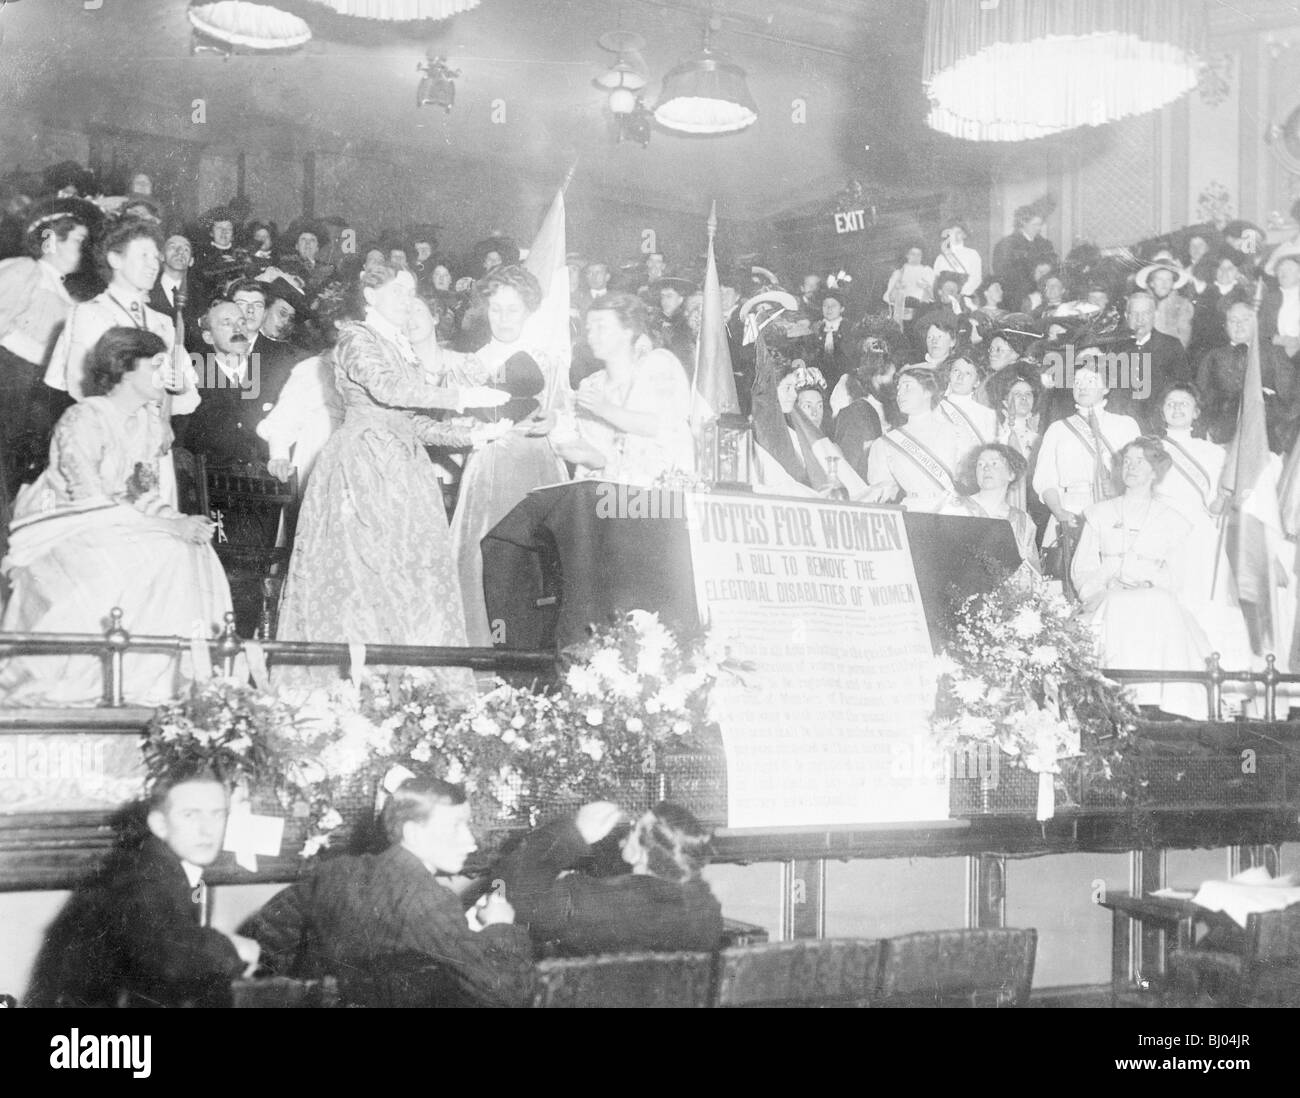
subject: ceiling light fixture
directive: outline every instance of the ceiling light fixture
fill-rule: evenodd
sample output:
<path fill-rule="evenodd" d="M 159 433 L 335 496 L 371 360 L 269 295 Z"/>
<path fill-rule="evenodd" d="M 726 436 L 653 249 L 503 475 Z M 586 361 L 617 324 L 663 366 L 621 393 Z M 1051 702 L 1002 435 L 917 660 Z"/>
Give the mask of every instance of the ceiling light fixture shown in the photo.
<path fill-rule="evenodd" d="M 758 118 L 757 107 L 747 85 L 745 71 L 723 54 L 710 48 L 710 35 L 721 23 L 715 12 L 705 24 L 703 48 L 699 53 L 681 62 L 665 75 L 658 104 L 653 111 L 655 120 L 664 127 L 682 133 L 701 135 L 715 135 L 739 131 L 753 124 Z"/>
<path fill-rule="evenodd" d="M 1001 0 L 996 5 L 979 0 L 931 0 L 928 8 L 923 73 L 931 104 L 928 125 L 957 138 L 984 141 L 1019 141 L 1107 123 L 1163 107 L 1196 86 L 1198 59 L 1205 38 L 1203 7 L 1180 0 Z"/>
<path fill-rule="evenodd" d="M 426 60 L 417 66 L 417 70 L 423 74 L 417 89 L 417 107 L 439 106 L 449 113 L 455 101 L 456 86 L 453 80 L 461 75 L 460 71 L 451 69 L 444 58 L 430 55 Z"/>
<path fill-rule="evenodd" d="M 245 0 L 217 0 L 210 3 L 192 4 L 186 13 L 195 35 L 191 46 L 191 53 L 216 52 L 229 56 L 237 51 L 266 52 L 288 51 L 300 48 L 313 38 L 310 27 L 299 17 L 270 6 Z"/>
<path fill-rule="evenodd" d="M 360 18 L 393 21 L 442 20 L 472 9 L 478 6 L 481 0 L 319 0 L 340 14 Z"/>

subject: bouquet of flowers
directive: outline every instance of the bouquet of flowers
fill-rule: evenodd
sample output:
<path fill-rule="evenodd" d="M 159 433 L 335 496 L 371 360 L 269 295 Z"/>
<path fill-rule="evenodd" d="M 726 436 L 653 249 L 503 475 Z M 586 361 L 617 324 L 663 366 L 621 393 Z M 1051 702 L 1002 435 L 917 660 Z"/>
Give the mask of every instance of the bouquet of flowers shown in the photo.
<path fill-rule="evenodd" d="M 1119 684 L 1103 677 L 1092 629 L 1077 617 L 1071 603 L 1041 582 L 1027 582 L 1020 576 L 1007 579 L 990 592 L 969 597 L 959 606 L 951 642 L 939 657 L 936 703 L 932 721 L 937 739 L 944 749 L 968 749 L 991 744 L 1035 773 L 1058 773 L 1060 759 L 1083 756 L 1086 777 L 1114 778 L 1137 715 Z"/>

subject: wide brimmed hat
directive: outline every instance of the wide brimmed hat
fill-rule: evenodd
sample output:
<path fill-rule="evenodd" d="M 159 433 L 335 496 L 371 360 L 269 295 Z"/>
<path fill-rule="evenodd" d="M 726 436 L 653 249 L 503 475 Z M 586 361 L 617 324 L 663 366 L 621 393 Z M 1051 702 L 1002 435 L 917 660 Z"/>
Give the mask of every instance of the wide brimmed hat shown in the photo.
<path fill-rule="evenodd" d="M 1191 273 L 1175 264 L 1163 261 L 1149 264 L 1138 271 L 1135 277 L 1135 284 L 1143 290 L 1149 289 L 1148 281 L 1151 275 L 1159 270 L 1167 270 L 1175 277 L 1173 289 L 1177 289 L 1185 285 L 1190 281 Z"/>
<path fill-rule="evenodd" d="M 768 290 L 751 297 L 744 302 L 739 311 L 739 319 L 743 322 L 750 313 L 761 309 L 765 312 L 771 311 L 763 306 L 774 307 L 793 312 L 799 310 L 799 300 L 792 294 L 783 290 Z"/>
<path fill-rule="evenodd" d="M 281 274 L 269 279 L 257 279 L 265 285 L 268 301 L 268 305 L 277 298 L 285 301 L 293 307 L 299 319 L 307 316 L 310 312 L 309 303 L 304 293 L 285 277 Z"/>
<path fill-rule="evenodd" d="M 94 203 L 82 198 L 51 198 L 38 203 L 29 211 L 25 228 L 25 234 L 29 234 L 39 229 L 45 223 L 67 217 L 75 218 L 90 229 L 95 229 L 103 220 L 103 211 Z"/>
<path fill-rule="evenodd" d="M 685 298 L 698 291 L 698 286 L 687 279 L 673 276 L 669 276 L 660 279 L 651 284 L 649 288 L 651 292 L 657 295 L 665 288 L 672 288 Z"/>

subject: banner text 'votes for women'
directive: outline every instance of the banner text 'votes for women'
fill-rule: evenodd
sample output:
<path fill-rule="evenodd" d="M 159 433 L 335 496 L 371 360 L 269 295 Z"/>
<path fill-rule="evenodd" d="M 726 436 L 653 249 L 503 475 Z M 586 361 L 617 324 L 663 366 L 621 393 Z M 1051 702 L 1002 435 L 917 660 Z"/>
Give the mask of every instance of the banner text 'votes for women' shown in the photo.
<path fill-rule="evenodd" d="M 727 679 L 714 692 L 727 752 L 729 827 L 831 825 L 947 818 L 947 792 L 941 769 L 899 764 L 927 757 L 934 682 L 930 642 L 902 514 L 892 509 L 779 499 L 691 494 L 687 506 L 693 566 L 701 615 L 730 643 L 734 657 L 754 663 L 743 685 Z"/>

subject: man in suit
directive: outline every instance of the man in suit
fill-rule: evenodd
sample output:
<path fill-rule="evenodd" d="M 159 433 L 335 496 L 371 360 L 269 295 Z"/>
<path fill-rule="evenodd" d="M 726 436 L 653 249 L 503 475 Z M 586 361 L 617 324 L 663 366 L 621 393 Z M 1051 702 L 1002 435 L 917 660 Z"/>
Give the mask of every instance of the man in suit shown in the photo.
<path fill-rule="evenodd" d="M 148 307 L 176 321 L 178 300 L 185 303 L 181 312 L 184 328 L 182 343 L 187 352 L 203 351 L 199 322 L 205 303 L 195 300 L 189 291 L 193 289 L 196 295 L 201 296 L 202 290 L 197 284 L 192 287 L 187 283 L 188 273 L 194 264 L 191 242 L 183 234 L 175 233 L 166 238 L 162 254 L 162 268 L 158 279 L 148 297 Z"/>
<path fill-rule="evenodd" d="M 201 321 L 202 338 L 208 350 L 203 377 L 204 398 L 195 413 L 184 423 L 184 446 L 193 453 L 203 455 L 211 467 L 265 465 L 269 456 L 266 443 L 257 433 L 257 426 L 274 406 L 293 366 L 271 356 L 259 356 L 249 352 L 251 341 L 246 331 L 244 314 L 238 304 L 222 299 L 213 303 Z"/>
<path fill-rule="evenodd" d="M 148 802 L 147 826 L 150 834 L 138 847 L 118 854 L 102 875 L 75 896 L 48 933 L 33 979 L 30 1005 L 82 1007 L 121 1006 L 230 1006 L 230 980 L 256 968 L 261 947 L 252 939 L 226 934 L 207 925 L 208 901 L 202 872 L 220 855 L 228 816 L 228 790 L 210 770 L 192 770 L 156 784 Z"/>
<path fill-rule="evenodd" d="M 310 975 L 321 969 L 338 977 L 342 999 L 349 1004 L 380 1006 L 523 1006 L 531 997 L 533 974 L 528 933 L 514 924 L 514 909 L 500 893 L 489 893 L 467 917 L 456 894 L 439 877 L 458 874 L 477 845 L 470 828 L 470 810 L 461 788 L 439 780 L 410 777 L 397 788 L 383 808 L 382 821 L 391 845 L 381 854 L 338 857 L 322 864 L 315 873 L 276 895 L 241 928 L 261 944 L 264 960 L 271 972 Z"/>
<path fill-rule="evenodd" d="M 1108 407 L 1113 413 L 1133 415 L 1148 434 L 1156 434 L 1163 426 L 1160 412 L 1165 391 L 1174 384 L 1184 384 L 1192 380 L 1187 354 L 1179 339 L 1154 329 L 1157 306 L 1154 296 L 1146 291 L 1132 293 L 1127 299 L 1126 314 L 1127 335 L 1112 348 L 1113 352 L 1129 356 L 1128 363 L 1141 363 L 1140 375 L 1130 367 L 1127 391 L 1119 389 L 1126 381 L 1122 378 L 1110 378 L 1112 393 Z"/>

